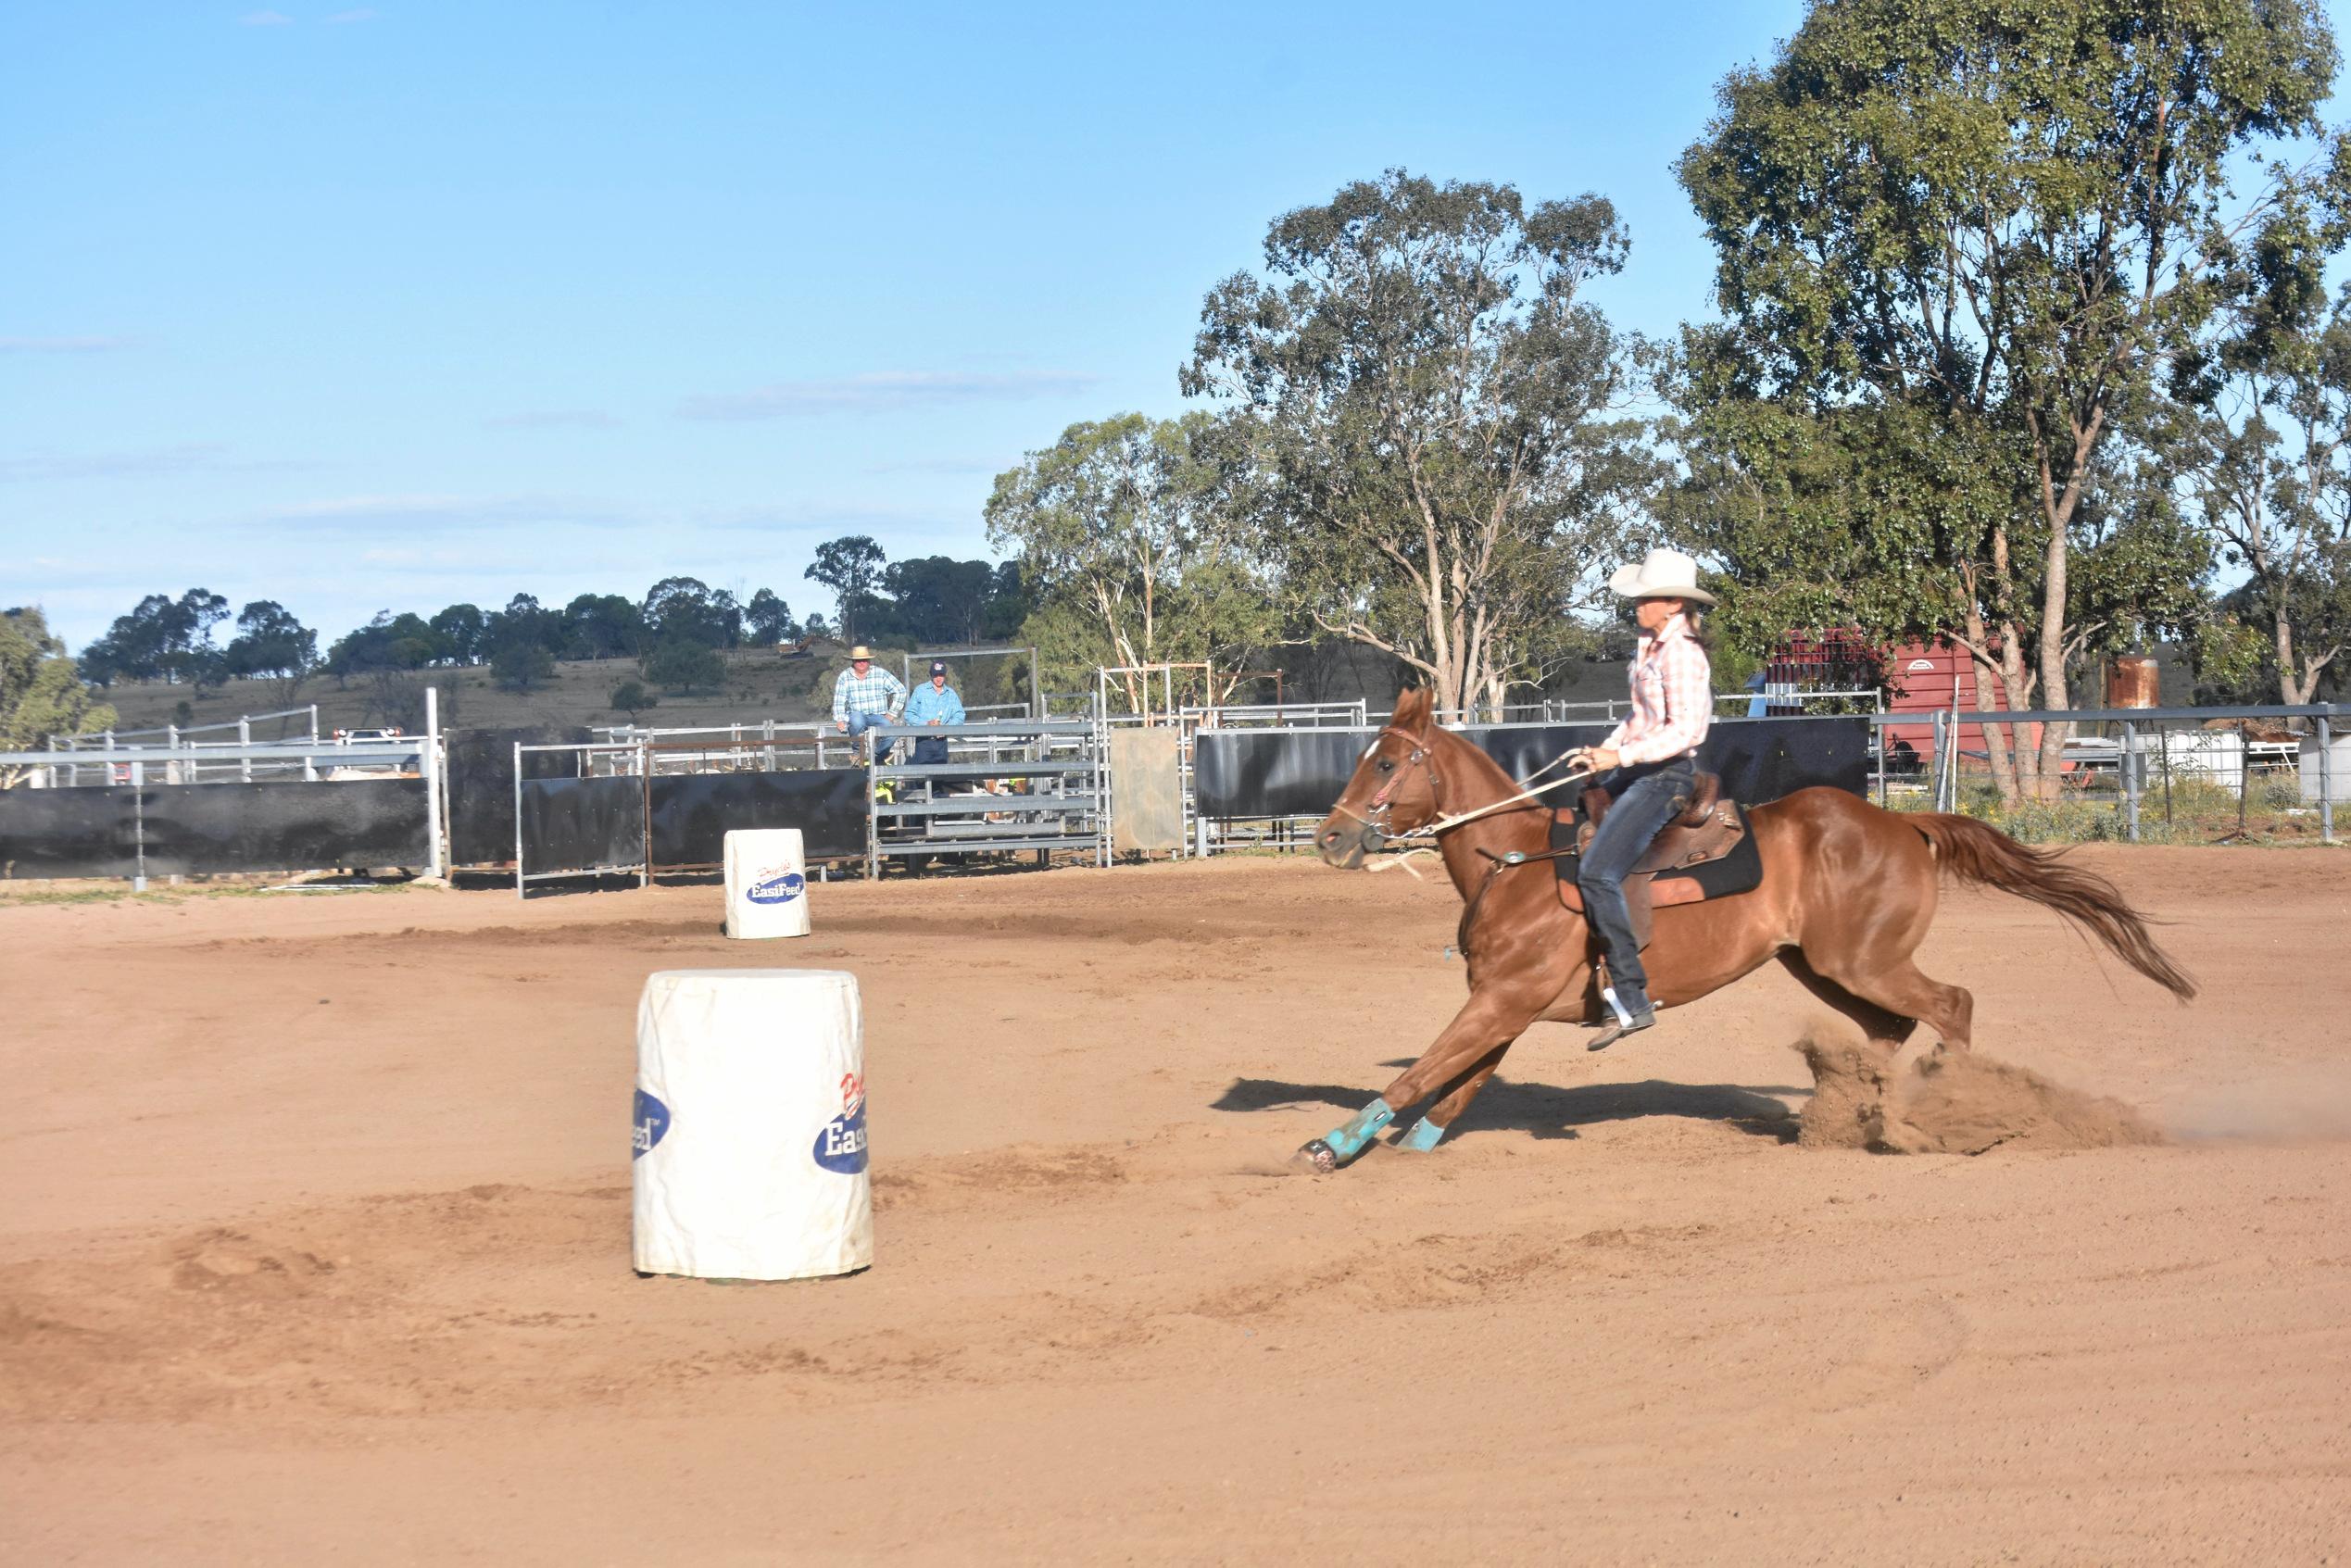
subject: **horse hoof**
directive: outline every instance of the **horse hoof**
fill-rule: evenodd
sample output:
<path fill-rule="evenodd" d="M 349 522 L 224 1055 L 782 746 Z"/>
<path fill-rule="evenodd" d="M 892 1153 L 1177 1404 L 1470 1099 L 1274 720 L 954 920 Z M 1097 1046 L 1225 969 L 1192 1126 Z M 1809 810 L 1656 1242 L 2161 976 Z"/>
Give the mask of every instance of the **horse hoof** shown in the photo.
<path fill-rule="evenodd" d="M 1293 1167 L 1313 1174 L 1334 1173 L 1340 1166 L 1335 1150 L 1324 1139 L 1316 1138 L 1305 1144 L 1292 1156 L 1291 1163 Z"/>

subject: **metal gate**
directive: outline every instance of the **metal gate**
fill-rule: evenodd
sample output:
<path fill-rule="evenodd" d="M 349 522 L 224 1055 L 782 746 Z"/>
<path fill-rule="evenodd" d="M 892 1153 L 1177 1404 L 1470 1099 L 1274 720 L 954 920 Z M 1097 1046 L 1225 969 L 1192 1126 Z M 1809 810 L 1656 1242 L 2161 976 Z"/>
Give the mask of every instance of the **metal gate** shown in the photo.
<path fill-rule="evenodd" d="M 990 720 L 950 727 L 879 725 L 866 734 L 893 743 L 891 758 L 869 769 L 868 871 L 876 876 L 886 859 L 910 860 L 917 865 L 942 855 L 1035 851 L 1042 860 L 1055 851 L 1085 852 L 1101 865 L 1109 862 L 1102 733 L 1090 720 Z M 928 752 L 944 752 L 946 760 L 913 760 L 917 742 Z"/>

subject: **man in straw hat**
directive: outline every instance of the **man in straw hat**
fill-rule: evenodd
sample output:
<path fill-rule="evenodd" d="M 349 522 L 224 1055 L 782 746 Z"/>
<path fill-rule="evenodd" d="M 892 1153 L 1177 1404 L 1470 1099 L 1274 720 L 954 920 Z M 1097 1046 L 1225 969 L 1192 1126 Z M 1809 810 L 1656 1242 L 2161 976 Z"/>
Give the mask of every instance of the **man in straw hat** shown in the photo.
<path fill-rule="evenodd" d="M 1580 752 L 1580 759 L 1610 791 L 1613 801 L 1578 863 L 1578 880 L 1589 924 L 1602 947 L 1607 982 L 1603 991 L 1615 1017 L 1587 1046 L 1596 1051 L 1655 1022 L 1645 975 L 1623 892 L 1624 881 L 1659 834 L 1688 806 L 1695 784 L 1695 750 L 1707 733 L 1712 711 L 1711 670 L 1705 647 L 1696 635 L 1701 610 L 1716 601 L 1698 586 L 1696 562 L 1682 552 L 1661 548 L 1613 573 L 1609 587 L 1635 602 L 1641 640 L 1628 674 L 1632 711 L 1600 746 Z"/>
<path fill-rule="evenodd" d="M 874 668 L 871 647 L 860 644 L 850 648 L 850 666 L 836 676 L 831 713 L 838 732 L 855 738 L 875 725 L 898 722 L 908 694 L 903 683 L 886 670 Z M 887 762 L 893 742 L 884 737 L 873 743 L 874 761 Z"/>

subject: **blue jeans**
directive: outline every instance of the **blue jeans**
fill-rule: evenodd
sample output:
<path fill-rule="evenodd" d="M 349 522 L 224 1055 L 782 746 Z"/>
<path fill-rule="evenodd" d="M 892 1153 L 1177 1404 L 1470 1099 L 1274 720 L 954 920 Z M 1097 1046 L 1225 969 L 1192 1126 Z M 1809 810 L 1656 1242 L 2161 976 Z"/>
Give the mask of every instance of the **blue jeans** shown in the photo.
<path fill-rule="evenodd" d="M 948 742 L 944 736 L 922 736 L 914 740 L 912 761 L 916 764 L 944 764 L 949 761 Z"/>
<path fill-rule="evenodd" d="M 887 713 L 853 713 L 848 717 L 848 735 L 854 740 L 874 726 L 889 724 L 894 721 Z M 873 741 L 874 760 L 878 763 L 886 763 L 895 742 L 886 736 Z"/>
<path fill-rule="evenodd" d="M 1658 764 L 1619 770 L 1607 781 L 1615 798 L 1578 864 L 1578 878 L 1588 922 L 1605 953 L 1610 982 L 1627 1010 L 1637 1013 L 1649 1008 L 1645 974 L 1623 892 L 1623 882 L 1658 835 L 1688 804 L 1694 787 L 1695 759 L 1686 757 Z"/>

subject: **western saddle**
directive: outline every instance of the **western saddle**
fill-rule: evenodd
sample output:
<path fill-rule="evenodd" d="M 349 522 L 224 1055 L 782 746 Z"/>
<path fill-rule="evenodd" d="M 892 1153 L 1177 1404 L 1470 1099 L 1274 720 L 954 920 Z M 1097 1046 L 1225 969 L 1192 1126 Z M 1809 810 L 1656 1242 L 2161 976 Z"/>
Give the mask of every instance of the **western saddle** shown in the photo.
<path fill-rule="evenodd" d="M 1654 906 L 1700 901 L 1710 894 L 1705 882 L 1696 876 L 1673 875 L 1725 859 L 1741 847 L 1749 830 L 1743 814 L 1722 792 L 1719 774 L 1698 772 L 1685 807 L 1658 835 L 1625 880 L 1624 891 L 1635 937 L 1644 948 L 1651 939 Z M 1555 814 L 1554 844 L 1572 831 L 1577 858 L 1585 850 L 1613 801 L 1607 790 L 1596 786 L 1581 792 L 1578 811 Z M 1576 860 L 1564 859 L 1558 862 L 1560 897 L 1568 909 L 1582 910 L 1582 897 L 1575 881 Z"/>

